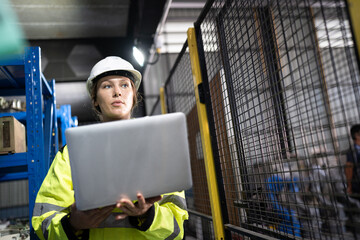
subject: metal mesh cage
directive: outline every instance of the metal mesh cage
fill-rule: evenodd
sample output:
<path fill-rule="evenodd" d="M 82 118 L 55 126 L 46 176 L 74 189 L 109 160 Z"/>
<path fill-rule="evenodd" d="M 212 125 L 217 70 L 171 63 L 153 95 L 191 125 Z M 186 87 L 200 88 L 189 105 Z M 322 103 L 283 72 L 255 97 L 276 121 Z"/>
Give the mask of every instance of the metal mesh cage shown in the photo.
<path fill-rule="evenodd" d="M 185 43 L 165 84 L 165 93 L 169 113 L 176 112 L 181 112 L 185 113 L 187 120 L 188 135 L 193 184 L 192 189 L 186 191 L 186 199 L 188 207 L 194 213 L 202 214 L 206 216 L 211 216 L 211 212 L 209 196 L 205 170 L 204 159 L 201 141 L 200 129 L 198 117 L 191 68 L 190 57 L 188 51 L 187 43 Z M 196 228 L 201 225 L 203 229 L 207 229 L 207 236 L 213 236 L 211 228 L 212 224 L 208 221 L 201 221 L 199 226 L 199 220 L 194 219 L 196 215 L 195 215 L 190 212 L 189 226 L 188 230 Z"/>
<path fill-rule="evenodd" d="M 227 207 L 228 229 L 241 227 L 279 238 L 346 239 L 359 237 L 356 227 L 360 222 L 359 195 L 346 193 L 345 165 L 347 161 L 346 154 L 353 144 L 349 135 L 350 126 L 359 122 L 359 74 L 345 1 L 313 1 L 297 0 L 257 1 L 239 0 L 235 1 L 213 1 L 209 4 L 196 25 L 201 37 L 200 47 L 202 51 L 207 81 L 214 125 L 211 133 L 216 142 L 218 152 L 213 155 L 220 164 L 224 193 L 223 199 Z"/>
<path fill-rule="evenodd" d="M 158 97 L 149 115 L 158 115 L 162 114 L 161 110 L 161 106 L 160 97 Z"/>

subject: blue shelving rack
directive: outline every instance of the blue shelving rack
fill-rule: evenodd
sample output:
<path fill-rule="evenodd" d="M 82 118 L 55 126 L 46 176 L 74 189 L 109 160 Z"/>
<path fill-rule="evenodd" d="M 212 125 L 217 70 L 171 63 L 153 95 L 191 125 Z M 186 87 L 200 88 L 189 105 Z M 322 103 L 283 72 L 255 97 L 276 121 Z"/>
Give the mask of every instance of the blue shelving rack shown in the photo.
<path fill-rule="evenodd" d="M 76 116 L 71 116 L 71 105 L 61 105 L 59 109 L 57 109 L 56 114 L 57 112 L 58 126 L 59 126 L 61 131 L 60 132 L 62 143 L 63 147 L 66 144 L 65 131 L 67 128 L 74 127 L 78 126 L 78 120 Z"/>
<path fill-rule="evenodd" d="M 41 52 L 40 47 L 27 47 L 24 54 L 14 56 L 4 59 L 0 59 L 0 96 L 26 96 L 26 112 L 10 113 L 0 113 L 0 116 L 13 116 L 18 120 L 24 123 L 26 127 L 27 141 L 27 152 L 4 155 L 0 155 L 0 181 L 7 181 L 24 179 L 28 179 L 29 185 L 29 216 L 31 220 L 36 195 L 58 149 L 58 133 L 56 107 L 55 88 L 55 80 L 47 81 L 41 71 Z"/>

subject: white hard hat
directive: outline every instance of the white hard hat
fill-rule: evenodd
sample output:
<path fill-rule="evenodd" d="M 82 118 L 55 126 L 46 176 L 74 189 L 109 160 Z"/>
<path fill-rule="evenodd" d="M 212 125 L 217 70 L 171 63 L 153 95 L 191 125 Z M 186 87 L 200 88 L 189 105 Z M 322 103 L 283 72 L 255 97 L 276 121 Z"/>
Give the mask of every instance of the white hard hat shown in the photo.
<path fill-rule="evenodd" d="M 141 73 L 139 71 L 135 70 L 131 63 L 119 57 L 115 56 L 108 56 L 97 63 L 95 64 L 90 73 L 90 75 L 87 80 L 87 88 L 89 95 L 91 95 L 91 91 L 93 87 L 93 81 L 105 73 L 109 72 L 120 71 L 127 71 L 131 73 L 134 77 L 134 82 L 136 89 L 138 89 L 140 85 L 142 77 Z M 113 74 L 116 75 L 116 72 Z"/>

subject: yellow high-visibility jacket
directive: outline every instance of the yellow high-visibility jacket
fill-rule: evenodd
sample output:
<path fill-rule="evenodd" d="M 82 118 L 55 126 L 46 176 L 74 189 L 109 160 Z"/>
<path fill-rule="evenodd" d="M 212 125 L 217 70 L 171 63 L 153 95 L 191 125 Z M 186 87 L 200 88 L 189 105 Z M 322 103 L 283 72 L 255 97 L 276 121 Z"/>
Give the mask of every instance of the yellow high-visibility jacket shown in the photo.
<path fill-rule="evenodd" d="M 36 233 L 40 239 L 141 239 L 182 239 L 184 234 L 183 222 L 188 219 L 188 214 L 186 204 L 184 191 L 171 193 L 162 195 L 162 199 L 158 202 L 154 203 L 153 207 L 149 209 L 146 219 L 141 219 L 137 217 L 128 217 L 123 220 L 115 220 L 116 213 L 122 212 L 118 209 L 114 209 L 112 214 L 97 228 L 79 231 L 74 233 L 71 229 L 68 219 L 71 205 L 75 202 L 67 145 L 63 149 L 58 152 L 44 180 L 36 198 L 32 221 L 32 225 Z"/>

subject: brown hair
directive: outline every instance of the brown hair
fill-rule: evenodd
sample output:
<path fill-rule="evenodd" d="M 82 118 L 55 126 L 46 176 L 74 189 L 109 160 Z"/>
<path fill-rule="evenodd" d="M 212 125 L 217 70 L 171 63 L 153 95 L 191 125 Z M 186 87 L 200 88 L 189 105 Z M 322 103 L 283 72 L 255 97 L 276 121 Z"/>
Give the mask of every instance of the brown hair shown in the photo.
<path fill-rule="evenodd" d="M 133 91 L 133 105 L 131 109 L 131 113 L 130 113 L 132 116 L 133 109 L 138 106 L 139 102 L 141 101 L 141 97 L 137 90 L 135 85 L 134 82 L 134 77 L 130 72 L 126 71 L 117 71 L 115 75 L 126 77 L 130 79 L 131 84 Z M 112 75 L 114 74 L 106 74 L 106 75 L 98 77 L 95 79 L 93 81 L 91 92 L 91 101 L 93 109 L 97 116 L 101 119 L 102 114 L 99 106 L 95 106 L 95 103 L 97 99 L 97 95 L 98 85 L 100 79 L 106 76 Z"/>

